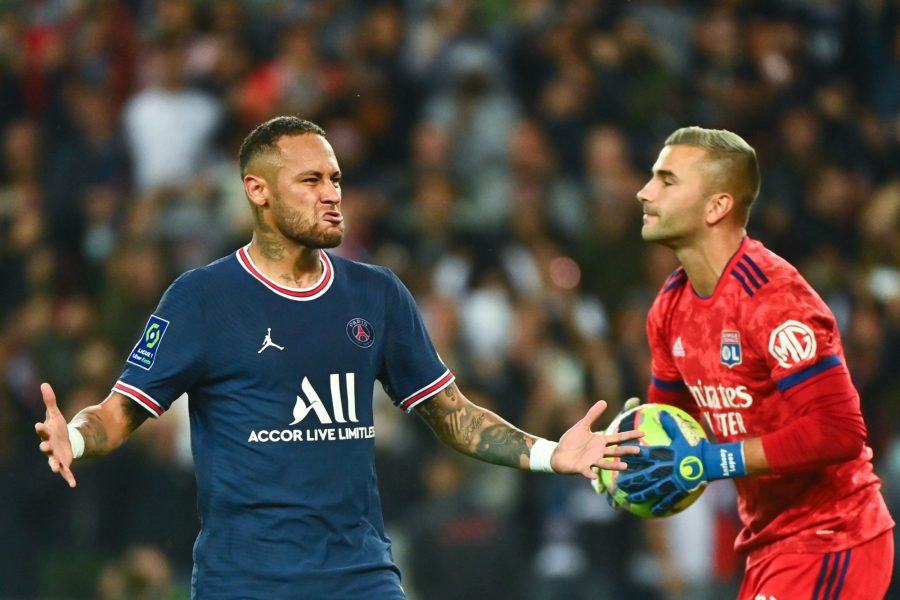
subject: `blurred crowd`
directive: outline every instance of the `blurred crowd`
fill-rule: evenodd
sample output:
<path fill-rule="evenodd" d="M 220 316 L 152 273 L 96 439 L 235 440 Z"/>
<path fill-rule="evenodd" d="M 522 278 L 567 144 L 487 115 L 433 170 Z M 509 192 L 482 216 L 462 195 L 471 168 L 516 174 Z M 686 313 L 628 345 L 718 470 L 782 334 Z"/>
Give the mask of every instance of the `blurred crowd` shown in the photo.
<path fill-rule="evenodd" d="M 640 206 L 635 199 L 667 134 L 685 124 L 732 129 L 754 145 L 761 159 L 764 187 L 751 217 L 750 234 L 798 266 L 837 315 L 883 485 L 895 518 L 900 514 L 900 35 L 900 1 L 884 0 L 3 0 L 0 4 L 0 519 L 0 598 L 185 598 L 189 584 L 192 541 L 198 529 L 184 400 L 159 421 L 149 421 L 114 455 L 76 465 L 79 487 L 73 491 L 48 470 L 32 426 L 44 415 L 38 384 L 52 382 L 66 416 L 105 397 L 163 291 L 178 274 L 227 254 L 248 241 L 252 228 L 235 155 L 249 129 L 273 115 L 296 114 L 324 126 L 343 170 L 347 237 L 337 254 L 391 267 L 414 292 L 437 348 L 468 396 L 531 432 L 555 439 L 598 398 L 608 399 L 612 415 L 627 396 L 644 396 L 650 371 L 643 324 L 651 299 L 676 262 L 670 251 L 640 241 Z M 379 474 L 386 520 L 410 599 L 675 600 L 731 597 L 743 566 L 730 547 L 737 527 L 732 486 L 714 484 L 687 513 L 651 523 L 611 510 L 583 479 L 504 470 L 459 457 L 438 443 L 424 424 L 396 409 L 379 393 L 376 422 Z"/>

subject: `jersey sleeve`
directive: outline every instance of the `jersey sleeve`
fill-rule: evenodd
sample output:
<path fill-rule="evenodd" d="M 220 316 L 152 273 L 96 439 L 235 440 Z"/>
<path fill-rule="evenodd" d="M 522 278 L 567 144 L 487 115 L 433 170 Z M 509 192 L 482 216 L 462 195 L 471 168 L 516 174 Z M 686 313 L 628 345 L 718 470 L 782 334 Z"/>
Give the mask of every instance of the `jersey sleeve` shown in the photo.
<path fill-rule="evenodd" d="M 430 338 L 412 295 L 396 275 L 391 272 L 387 300 L 387 338 L 382 366 L 379 379 L 393 403 L 408 412 L 417 405 L 449 386 L 456 379 L 440 358 Z"/>
<path fill-rule="evenodd" d="M 749 317 L 749 331 L 760 352 L 765 358 L 770 375 L 783 396 L 819 374 L 844 364 L 843 352 L 839 333 L 832 313 L 818 295 L 802 279 L 772 290 L 764 298 L 760 298 Z"/>
<path fill-rule="evenodd" d="M 852 383 L 849 371 L 845 364 L 839 331 L 832 313 L 818 295 L 800 279 L 764 299 L 750 318 L 751 330 L 765 357 L 771 377 L 785 401 L 790 402 L 793 417 L 787 426 L 762 436 L 763 447 L 773 472 L 779 473 L 820 468 L 826 465 L 855 457 L 863 447 L 867 435 L 858 394 Z"/>
<path fill-rule="evenodd" d="M 154 417 L 160 417 L 175 400 L 190 388 L 202 375 L 203 344 L 206 337 L 201 289 L 195 272 L 188 272 L 176 279 L 165 293 L 126 360 L 124 370 L 112 390 L 128 397 L 146 409 Z"/>
<path fill-rule="evenodd" d="M 861 411 L 858 395 L 845 368 L 841 366 L 810 378 L 807 382 L 793 388 L 789 399 L 793 406 L 794 416 L 786 426 L 761 436 L 763 447 L 769 466 L 774 474 L 819 469 L 831 464 L 853 459 L 864 451 L 867 432 Z"/>

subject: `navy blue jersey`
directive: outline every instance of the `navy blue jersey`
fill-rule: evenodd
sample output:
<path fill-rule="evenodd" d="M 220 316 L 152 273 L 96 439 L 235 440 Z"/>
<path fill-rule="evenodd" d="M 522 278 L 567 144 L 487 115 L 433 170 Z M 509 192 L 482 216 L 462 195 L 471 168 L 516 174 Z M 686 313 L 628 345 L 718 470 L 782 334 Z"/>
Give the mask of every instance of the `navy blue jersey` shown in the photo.
<path fill-rule="evenodd" d="M 406 411 L 450 385 L 454 378 L 436 353 L 410 293 L 391 271 L 322 253 L 323 276 L 308 289 L 286 288 L 263 276 L 244 248 L 203 268 L 184 273 L 168 289 L 129 358 L 121 378 L 113 387 L 158 417 L 184 392 L 188 393 L 201 529 L 194 548 L 193 593 L 204 598 L 404 598 L 384 527 L 374 465 L 373 387 L 378 379 L 396 405 Z"/>

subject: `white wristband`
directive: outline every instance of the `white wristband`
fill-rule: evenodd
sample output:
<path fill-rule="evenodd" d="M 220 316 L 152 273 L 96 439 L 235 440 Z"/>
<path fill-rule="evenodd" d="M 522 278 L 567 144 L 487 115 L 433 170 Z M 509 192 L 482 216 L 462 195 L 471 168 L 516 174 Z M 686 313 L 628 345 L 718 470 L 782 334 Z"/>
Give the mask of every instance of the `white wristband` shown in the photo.
<path fill-rule="evenodd" d="M 73 455 L 73 460 L 80 458 L 83 454 L 85 446 L 84 438 L 78 429 L 70 424 L 67 427 Z"/>
<path fill-rule="evenodd" d="M 559 444 L 539 437 L 534 443 L 530 452 L 529 465 L 530 471 L 545 472 L 552 473 L 554 471 L 551 465 L 551 456 Z"/>

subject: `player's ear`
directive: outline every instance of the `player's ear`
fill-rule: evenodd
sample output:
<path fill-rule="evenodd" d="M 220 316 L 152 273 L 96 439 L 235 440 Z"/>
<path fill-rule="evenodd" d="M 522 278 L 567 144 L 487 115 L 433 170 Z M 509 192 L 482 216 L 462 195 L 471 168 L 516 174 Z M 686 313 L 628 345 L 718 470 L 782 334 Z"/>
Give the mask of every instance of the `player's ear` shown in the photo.
<path fill-rule="evenodd" d="M 249 173 L 244 176 L 243 183 L 246 195 L 251 203 L 256 206 L 265 206 L 268 202 L 268 182 L 261 176 Z"/>
<path fill-rule="evenodd" d="M 719 192 L 710 196 L 707 200 L 705 217 L 708 225 L 715 225 L 721 221 L 734 211 L 735 205 L 734 197 L 730 194 L 725 192 Z"/>

